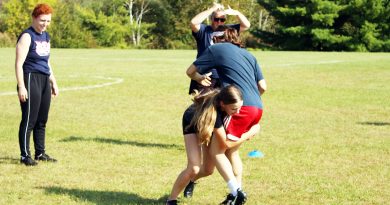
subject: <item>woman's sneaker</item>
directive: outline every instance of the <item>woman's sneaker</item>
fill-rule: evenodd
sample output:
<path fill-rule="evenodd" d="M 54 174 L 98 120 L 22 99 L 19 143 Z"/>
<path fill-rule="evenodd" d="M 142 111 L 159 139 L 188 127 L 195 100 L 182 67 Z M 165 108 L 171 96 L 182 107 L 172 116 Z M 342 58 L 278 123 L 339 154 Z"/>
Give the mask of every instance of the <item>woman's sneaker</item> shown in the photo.
<path fill-rule="evenodd" d="M 44 153 L 42 154 L 41 154 L 37 156 L 35 156 L 35 160 L 40 161 L 55 162 L 57 162 L 57 160 Z"/>
<path fill-rule="evenodd" d="M 247 199 L 247 194 L 240 189 L 237 190 L 237 195 L 234 202 L 234 205 L 240 205 L 245 204 L 245 203 Z"/>
<path fill-rule="evenodd" d="M 193 194 L 194 189 L 196 184 L 195 182 L 190 181 L 188 185 L 185 188 L 183 193 L 185 198 L 191 198 Z"/>
<path fill-rule="evenodd" d="M 237 195 L 235 196 L 234 197 L 232 193 L 228 194 L 226 198 L 221 204 L 222 205 L 241 205 L 245 204 L 245 203 L 247 199 L 246 193 L 244 192 L 240 189 L 237 190 Z"/>
<path fill-rule="evenodd" d="M 29 156 L 25 157 L 22 157 L 20 161 L 22 163 L 26 165 L 27 166 L 36 166 L 38 163 L 35 161 Z"/>
<path fill-rule="evenodd" d="M 177 200 L 167 200 L 166 205 L 177 205 L 178 201 L 177 203 Z"/>
<path fill-rule="evenodd" d="M 222 203 L 221 201 L 221 205 L 234 205 L 234 200 L 237 198 L 230 193 L 226 196 L 226 198 Z"/>

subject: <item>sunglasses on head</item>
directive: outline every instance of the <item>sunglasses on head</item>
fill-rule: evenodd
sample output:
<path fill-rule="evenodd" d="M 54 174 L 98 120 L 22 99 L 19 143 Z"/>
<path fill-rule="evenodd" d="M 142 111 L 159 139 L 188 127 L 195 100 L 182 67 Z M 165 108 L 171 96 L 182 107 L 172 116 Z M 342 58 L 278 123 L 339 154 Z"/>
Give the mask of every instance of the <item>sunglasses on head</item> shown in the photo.
<path fill-rule="evenodd" d="M 214 18 L 213 21 L 218 22 L 218 21 L 223 22 L 227 21 L 226 20 L 225 18 Z"/>

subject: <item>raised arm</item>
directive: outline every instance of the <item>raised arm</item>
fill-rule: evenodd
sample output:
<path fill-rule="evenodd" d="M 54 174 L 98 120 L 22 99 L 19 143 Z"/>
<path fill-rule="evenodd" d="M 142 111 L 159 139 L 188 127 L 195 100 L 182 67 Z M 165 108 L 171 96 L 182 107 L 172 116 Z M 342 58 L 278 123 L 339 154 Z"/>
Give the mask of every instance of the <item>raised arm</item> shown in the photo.
<path fill-rule="evenodd" d="M 191 20 L 190 25 L 193 32 L 197 33 L 200 29 L 200 24 L 210 16 L 214 11 L 221 10 L 223 9 L 223 6 L 221 4 L 217 3 L 214 2 L 213 7 L 210 8 L 198 14 L 194 17 Z"/>
<path fill-rule="evenodd" d="M 240 11 L 236 10 L 230 8 L 230 6 L 227 7 L 229 8 L 225 10 L 225 12 L 227 15 L 231 15 L 236 16 L 240 23 L 240 31 L 244 31 L 249 29 L 250 27 L 250 23 L 249 21 Z"/>

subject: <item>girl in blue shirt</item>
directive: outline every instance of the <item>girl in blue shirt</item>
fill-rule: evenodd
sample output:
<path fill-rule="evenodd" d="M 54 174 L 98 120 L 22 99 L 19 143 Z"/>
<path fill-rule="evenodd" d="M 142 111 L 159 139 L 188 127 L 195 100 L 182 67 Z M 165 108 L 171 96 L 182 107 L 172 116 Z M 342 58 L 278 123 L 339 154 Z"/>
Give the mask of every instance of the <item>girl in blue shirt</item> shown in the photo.
<path fill-rule="evenodd" d="M 17 82 L 17 87 L 18 95 L 22 112 L 22 117 L 19 128 L 19 143 L 21 154 L 21 158 L 20 162 L 28 166 L 34 166 L 38 164 L 35 160 L 55 162 L 56 160 L 45 153 L 45 131 L 51 100 L 51 96 L 58 96 L 59 90 L 49 61 L 50 53 L 50 37 L 46 30 L 51 22 L 52 8 L 46 4 L 38 4 L 34 9 L 32 13 L 32 25 L 19 36 L 16 48 L 16 55 L 15 70 Z M 30 152 L 30 136 L 32 131 L 33 134 L 35 153 L 35 159 L 34 161 Z"/>

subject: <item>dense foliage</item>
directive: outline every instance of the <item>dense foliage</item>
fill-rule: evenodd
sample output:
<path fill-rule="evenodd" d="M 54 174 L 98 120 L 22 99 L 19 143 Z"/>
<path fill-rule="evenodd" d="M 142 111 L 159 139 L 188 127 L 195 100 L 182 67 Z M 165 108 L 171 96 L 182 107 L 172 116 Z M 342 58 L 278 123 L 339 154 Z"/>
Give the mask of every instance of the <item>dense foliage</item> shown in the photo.
<path fill-rule="evenodd" d="M 218 2 L 240 11 L 251 21 L 251 28 L 249 32 L 243 32 L 242 37 L 247 47 L 269 49 L 293 50 L 360 51 L 390 51 L 390 36 L 390 6 L 388 0 L 258 0 L 223 0 Z M 84 0 L 46 0 L 54 9 L 52 20 L 53 24 L 48 28 L 52 38 L 52 46 L 60 48 L 84 48 L 107 47 L 130 48 L 179 49 L 194 48 L 195 43 L 190 31 L 189 22 L 196 14 L 210 7 L 214 0 Z M 1 0 L 0 5 L 0 47 L 9 46 L 14 46 L 17 38 L 21 31 L 29 26 L 31 21 L 30 13 L 32 9 L 40 0 Z M 234 17 L 229 17 L 228 22 L 237 22 Z"/>
<path fill-rule="evenodd" d="M 348 51 L 390 51 L 390 1 L 386 0 L 336 0 L 332 1 L 324 0 L 283 0 L 279 1 L 273 0 L 258 0 L 258 2 L 266 8 L 277 21 L 275 25 L 275 31 L 270 32 L 259 30 L 255 31 L 257 37 L 261 38 L 265 44 L 285 50 L 314 50 L 337 51 L 347 50 Z"/>

